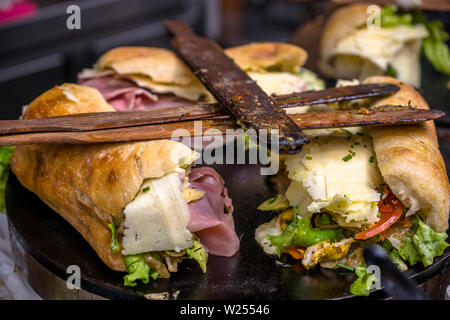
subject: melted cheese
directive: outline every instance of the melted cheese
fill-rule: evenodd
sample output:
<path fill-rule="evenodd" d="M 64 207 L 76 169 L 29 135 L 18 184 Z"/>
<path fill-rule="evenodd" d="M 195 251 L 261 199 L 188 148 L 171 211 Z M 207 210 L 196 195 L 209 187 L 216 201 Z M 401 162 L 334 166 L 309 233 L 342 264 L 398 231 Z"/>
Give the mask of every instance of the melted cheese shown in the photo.
<path fill-rule="evenodd" d="M 282 232 L 278 217 L 275 217 L 270 221 L 259 226 L 255 231 L 255 239 L 267 254 L 272 255 L 276 255 L 277 253 L 275 249 L 276 248 L 267 237 L 269 235 L 280 235 Z"/>
<path fill-rule="evenodd" d="M 286 72 L 271 72 L 265 73 L 249 72 L 248 74 L 263 90 L 263 91 L 269 95 L 275 94 L 278 95 L 289 94 L 295 92 L 301 92 L 307 90 L 307 84 L 305 80 L 300 77 L 290 73 Z"/>
<path fill-rule="evenodd" d="M 123 78 L 131 80 L 139 86 L 150 90 L 151 92 L 163 94 L 164 93 L 171 93 L 179 97 L 187 99 L 187 100 L 196 101 L 203 97 L 206 98 L 205 102 L 215 103 L 216 101 L 210 92 L 205 88 L 201 82 L 197 80 L 193 82 L 188 85 L 181 85 L 170 83 L 159 83 L 154 81 L 150 78 L 145 76 L 139 75 L 123 75 Z"/>
<path fill-rule="evenodd" d="M 159 178 L 146 180 L 143 184 L 140 191 L 134 200 L 125 207 L 124 211 L 125 215 L 125 219 L 124 223 L 125 227 L 124 236 L 122 242 L 123 249 L 122 253 L 126 255 L 146 252 L 168 250 L 179 251 L 193 246 L 193 237 L 191 233 L 187 228 L 190 216 L 188 206 L 186 201 L 182 196 L 182 184 L 178 173 L 171 173 Z"/>
<path fill-rule="evenodd" d="M 415 86 L 420 86 L 420 70 L 419 57 L 421 42 L 422 39 L 428 36 L 428 32 L 423 24 L 412 26 L 400 26 L 389 28 L 375 28 L 371 29 L 365 28 L 356 31 L 352 33 L 340 40 L 330 55 L 334 57 L 334 65 L 336 69 L 338 77 L 343 77 L 348 78 L 357 77 L 363 80 L 366 76 L 385 74 L 389 64 L 397 71 L 397 77 L 402 80 Z"/>
<path fill-rule="evenodd" d="M 364 224 L 371 224 L 378 221 L 378 209 L 376 204 L 380 199 L 380 195 L 376 189 L 382 182 L 382 178 L 376 163 L 372 143 L 369 137 L 353 134 L 349 131 L 335 130 L 322 130 L 320 136 L 312 138 L 312 143 L 305 145 L 299 154 L 287 156 L 285 163 L 289 177 L 292 181 L 286 193 L 286 197 L 292 205 L 299 206 L 300 215 L 309 215 L 324 209 L 333 214 L 340 225 L 355 226 L 360 226 Z M 350 151 L 355 155 L 349 159 Z"/>

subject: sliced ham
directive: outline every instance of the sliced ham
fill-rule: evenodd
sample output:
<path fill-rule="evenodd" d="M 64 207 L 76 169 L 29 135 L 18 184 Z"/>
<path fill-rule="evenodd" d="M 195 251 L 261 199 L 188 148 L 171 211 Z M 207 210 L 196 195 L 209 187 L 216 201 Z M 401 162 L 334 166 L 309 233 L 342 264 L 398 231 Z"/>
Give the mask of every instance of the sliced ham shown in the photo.
<path fill-rule="evenodd" d="M 80 84 L 94 88 L 98 90 L 109 104 L 118 111 L 143 110 L 152 110 L 179 106 L 194 105 L 194 103 L 188 100 L 169 94 L 160 94 L 156 95 L 145 89 L 138 87 L 133 82 L 117 78 L 112 75 L 102 75 L 104 76 L 90 78 L 88 79 L 81 77 L 78 79 Z"/>
<path fill-rule="evenodd" d="M 198 237 L 209 253 L 215 255 L 229 257 L 234 255 L 239 250 L 239 239 L 234 228 L 232 201 L 228 196 L 223 180 L 214 169 L 205 167 L 193 168 L 188 178 L 192 188 L 204 191 L 205 195 L 202 199 L 189 203 L 189 209 L 191 214 L 188 229 Z M 114 108 L 119 111 L 142 110 L 152 110 L 170 107 L 196 105 L 194 102 L 169 94 L 160 94 L 156 95 L 145 89 L 139 87 L 132 82 L 116 78 L 112 75 L 108 74 L 90 78 L 79 77 L 80 84 L 98 89 L 107 102 Z M 195 138 L 182 139 L 184 143 L 191 147 L 196 146 L 206 147 L 211 141 L 202 141 L 202 137 L 198 137 L 199 141 L 194 145 Z M 185 177 L 179 177 L 183 181 Z"/>
<path fill-rule="evenodd" d="M 189 208 L 191 215 L 188 225 L 189 230 L 199 237 L 201 242 L 211 254 L 228 257 L 232 256 L 239 250 L 239 239 L 235 231 L 233 217 L 233 209 L 232 202 L 228 195 L 223 180 L 220 176 L 214 169 L 206 167 L 193 168 L 188 178 L 192 188 L 205 191 L 205 195 L 202 199 L 189 203 Z"/>

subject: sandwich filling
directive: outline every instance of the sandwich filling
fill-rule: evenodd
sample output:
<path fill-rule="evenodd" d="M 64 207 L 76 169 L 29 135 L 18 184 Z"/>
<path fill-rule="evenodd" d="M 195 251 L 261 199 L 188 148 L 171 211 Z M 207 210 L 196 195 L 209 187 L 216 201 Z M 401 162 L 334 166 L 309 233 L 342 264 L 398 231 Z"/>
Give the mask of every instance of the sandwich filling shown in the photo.
<path fill-rule="evenodd" d="M 350 79 L 354 78 L 361 79 L 374 75 L 385 75 L 389 70 L 392 74 L 394 71 L 397 78 L 417 87 L 420 87 L 420 65 L 419 58 L 421 46 L 421 41 L 428 36 L 428 32 L 424 25 L 419 24 L 414 26 L 407 26 L 403 25 L 387 28 L 370 28 L 364 27 L 353 32 L 340 40 L 330 55 L 338 77 Z"/>
<path fill-rule="evenodd" d="M 174 84 L 154 83 L 147 77 L 140 75 L 127 75 L 119 77 L 112 72 L 99 71 L 92 69 L 88 69 L 79 75 L 79 83 L 83 85 L 98 89 L 107 102 L 118 111 L 145 110 L 153 110 L 171 107 L 186 106 L 202 103 L 216 102 L 209 92 L 205 93 L 190 86 L 183 86 Z M 294 73 L 274 71 L 261 73 L 255 72 L 250 72 L 249 75 L 268 95 L 275 94 L 280 95 L 295 92 L 301 92 L 309 90 L 319 90 L 324 88 L 324 83 L 315 74 L 306 69 L 302 69 Z"/>
<path fill-rule="evenodd" d="M 170 272 L 176 272 L 178 263 L 186 259 L 195 259 L 204 273 L 206 270 L 206 264 L 209 253 L 216 255 L 229 257 L 235 254 L 239 248 L 239 240 L 234 229 L 233 208 L 222 179 L 213 169 L 205 167 L 192 169 L 179 167 L 176 172 L 169 173 L 162 177 L 145 180 L 134 200 L 124 208 L 122 221 L 119 226 L 109 227 L 113 230 L 111 244 L 111 250 L 116 253 L 120 249 L 129 272 L 125 277 L 125 285 L 134 286 L 137 279 L 146 284 L 151 276 L 153 279 L 170 277 Z M 139 273 L 135 270 L 136 264 L 141 265 Z M 120 246 L 117 240 L 119 235 L 123 239 Z"/>
<path fill-rule="evenodd" d="M 285 162 L 288 177 L 291 181 L 285 195 L 291 205 L 301 208 L 300 213 L 306 216 L 325 210 L 334 216 L 339 223 L 344 226 L 358 227 L 375 223 L 379 220 L 378 215 L 377 203 L 380 199 L 380 193 L 376 190 L 383 180 L 376 164 L 374 152 L 370 139 L 359 132 L 359 136 L 346 130 L 335 130 L 325 134 L 314 136 L 314 143 L 305 145 L 301 152 L 295 155 L 288 156 Z"/>
<path fill-rule="evenodd" d="M 447 234 L 436 232 L 422 221 L 420 209 L 413 216 L 408 213 L 409 209 L 393 193 L 383 179 L 379 169 L 371 138 L 360 128 L 351 128 L 347 130 L 312 130 L 306 131 L 312 142 L 304 146 L 300 153 L 283 157 L 284 167 L 276 178 L 278 195 L 262 203 L 257 209 L 278 213 L 270 221 L 259 226 L 255 232 L 255 239 L 267 254 L 278 256 L 283 263 L 292 263 L 301 262 L 304 268 L 309 269 L 319 265 L 325 268 L 343 268 L 355 271 L 358 279 L 351 285 L 351 292 L 358 295 L 369 295 L 372 279 L 364 266 L 362 250 L 366 242 L 377 243 L 385 248 L 393 262 L 402 270 L 408 269 L 408 265 L 422 263 L 425 267 L 431 265 L 435 257 L 442 255 L 448 245 L 445 241 Z"/>
<path fill-rule="evenodd" d="M 193 235 L 187 228 L 190 216 L 187 202 L 182 196 L 182 184 L 178 173 L 172 173 L 160 178 L 146 180 L 142 186 L 140 191 L 134 200 L 125 207 L 124 212 L 126 218 L 124 222 L 125 229 L 122 244 L 123 248 L 122 253 L 126 255 L 140 253 L 148 251 L 154 251 L 173 250 L 177 252 L 190 247 L 193 245 Z"/>
<path fill-rule="evenodd" d="M 357 15 L 361 22 L 361 26 L 352 26 L 353 31 L 342 25 L 338 27 L 342 32 L 346 32 L 333 46 L 322 53 L 325 60 L 323 66 L 324 72 L 331 73 L 335 78 L 356 79 L 362 80 L 368 76 L 385 75 L 394 77 L 415 87 L 420 87 L 421 83 L 420 64 L 421 53 L 430 62 L 437 71 L 449 75 L 450 69 L 447 41 L 449 37 L 442 22 L 438 20 L 429 21 L 425 15 L 420 9 L 404 10 L 391 5 L 385 5 L 378 16 L 369 16 L 370 8 L 366 7 L 363 14 L 362 10 Z M 340 12 L 350 12 L 354 9 L 359 12 L 360 4 L 342 8 Z M 340 21 L 346 21 L 341 16 Z M 363 19 L 367 12 L 367 19 Z"/>

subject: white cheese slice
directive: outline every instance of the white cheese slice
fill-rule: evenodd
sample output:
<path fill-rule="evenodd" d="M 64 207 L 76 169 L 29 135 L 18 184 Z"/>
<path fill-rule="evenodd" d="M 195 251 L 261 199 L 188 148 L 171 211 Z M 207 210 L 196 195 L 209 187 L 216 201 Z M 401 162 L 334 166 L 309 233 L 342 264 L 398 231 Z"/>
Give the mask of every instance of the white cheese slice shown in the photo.
<path fill-rule="evenodd" d="M 78 75 L 78 78 L 81 79 L 87 79 L 95 77 L 101 77 L 115 74 L 113 70 L 101 70 L 95 68 L 95 67 L 93 68 L 86 68 L 81 71 Z"/>
<path fill-rule="evenodd" d="M 286 72 L 270 72 L 264 73 L 252 72 L 247 73 L 263 90 L 263 91 L 269 95 L 275 94 L 278 95 L 289 94 L 295 92 L 302 92 L 307 90 L 308 86 L 306 81 L 300 77 L 290 73 Z"/>
<path fill-rule="evenodd" d="M 272 255 L 277 255 L 276 248 L 267 237 L 269 235 L 280 235 L 282 232 L 278 217 L 275 217 L 269 222 L 263 224 L 258 227 L 255 231 L 255 239 L 267 254 Z"/>
<path fill-rule="evenodd" d="M 329 57 L 334 57 L 334 64 L 338 77 L 342 77 L 349 78 L 356 77 L 362 80 L 367 76 L 383 74 L 387 69 L 389 64 L 393 65 L 397 72 L 397 77 L 401 80 L 416 86 L 420 84 L 419 55 L 421 40 L 429 35 L 425 25 L 420 24 L 413 26 L 400 26 L 389 28 L 372 28 L 374 29 L 363 28 L 356 31 L 341 39 L 331 53 Z M 402 62 L 397 62 L 399 55 Z"/>
<path fill-rule="evenodd" d="M 292 205 L 299 206 L 299 213 L 304 216 L 317 212 L 324 208 L 329 211 L 342 218 L 338 222 L 342 224 L 368 224 L 378 221 L 377 215 L 378 211 L 376 204 L 380 199 L 380 195 L 376 189 L 382 182 L 382 178 L 376 163 L 372 142 L 369 137 L 351 133 L 350 131 L 334 130 L 323 131 L 312 139 L 312 143 L 305 145 L 300 153 L 287 156 L 285 161 L 289 179 L 293 180 L 286 193 L 286 197 Z"/>
<path fill-rule="evenodd" d="M 171 83 L 159 83 L 154 81 L 149 77 L 141 75 L 136 75 L 133 74 L 129 75 L 123 75 L 122 78 L 128 79 L 134 82 L 139 86 L 143 88 L 149 89 L 153 93 L 158 93 L 162 94 L 167 93 L 171 93 L 179 97 L 184 98 L 191 101 L 196 101 L 203 97 L 206 98 L 205 102 L 213 103 L 217 101 L 215 99 L 212 95 L 201 82 L 197 80 L 187 85 L 182 85 Z"/>
<path fill-rule="evenodd" d="M 123 249 L 122 253 L 126 255 L 146 252 L 168 250 L 179 251 L 193 246 L 193 237 L 191 233 L 187 228 L 190 216 L 188 206 L 186 201 L 182 196 L 182 184 L 178 173 L 172 173 L 156 179 L 149 179 L 144 182 L 139 193 L 133 201 L 126 206 L 124 210 L 125 218 L 124 224 L 125 228 L 122 243 Z"/>

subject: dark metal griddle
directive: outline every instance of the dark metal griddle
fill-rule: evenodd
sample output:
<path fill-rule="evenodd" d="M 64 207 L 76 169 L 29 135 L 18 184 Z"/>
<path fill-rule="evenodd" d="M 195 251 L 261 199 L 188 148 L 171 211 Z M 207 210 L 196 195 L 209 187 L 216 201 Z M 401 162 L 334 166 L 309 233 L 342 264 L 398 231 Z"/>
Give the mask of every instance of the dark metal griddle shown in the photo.
<path fill-rule="evenodd" d="M 333 270 L 317 268 L 306 272 L 302 267 L 289 268 L 276 264 L 275 260 L 264 253 L 254 239 L 254 232 L 257 226 L 273 217 L 271 213 L 261 212 L 255 209 L 262 201 L 274 195 L 268 176 L 260 176 L 260 165 L 212 165 L 225 179 L 235 209 L 234 216 L 237 234 L 241 237 L 241 249 L 233 258 L 224 258 L 210 255 L 207 274 L 202 274 L 198 267 L 190 259 L 182 262 L 177 273 L 171 275 L 171 279 L 162 279 L 132 288 L 122 286 L 124 273 L 111 271 L 96 255 L 94 251 L 76 230 L 66 221 L 40 201 L 38 197 L 25 189 L 12 174 L 7 189 L 7 208 L 14 249 L 20 266 L 25 269 L 29 281 L 36 291 L 45 298 L 70 298 L 144 299 L 144 294 L 151 293 L 167 292 L 171 295 L 179 291 L 178 299 L 332 299 L 353 298 L 348 289 L 354 278 L 353 274 L 343 269 Z M 414 278 L 419 284 L 429 280 L 443 270 L 446 262 L 450 261 L 450 249 L 444 255 L 436 259 L 435 264 L 425 269 L 418 267 L 408 270 L 408 276 Z M 64 281 L 55 281 L 49 278 L 65 279 L 69 276 L 66 272 L 68 265 L 78 265 L 82 271 L 81 291 L 67 289 Z M 450 144 L 441 140 L 441 149 L 448 168 L 450 164 Z M 386 298 L 382 291 L 372 292 L 370 298 Z"/>

